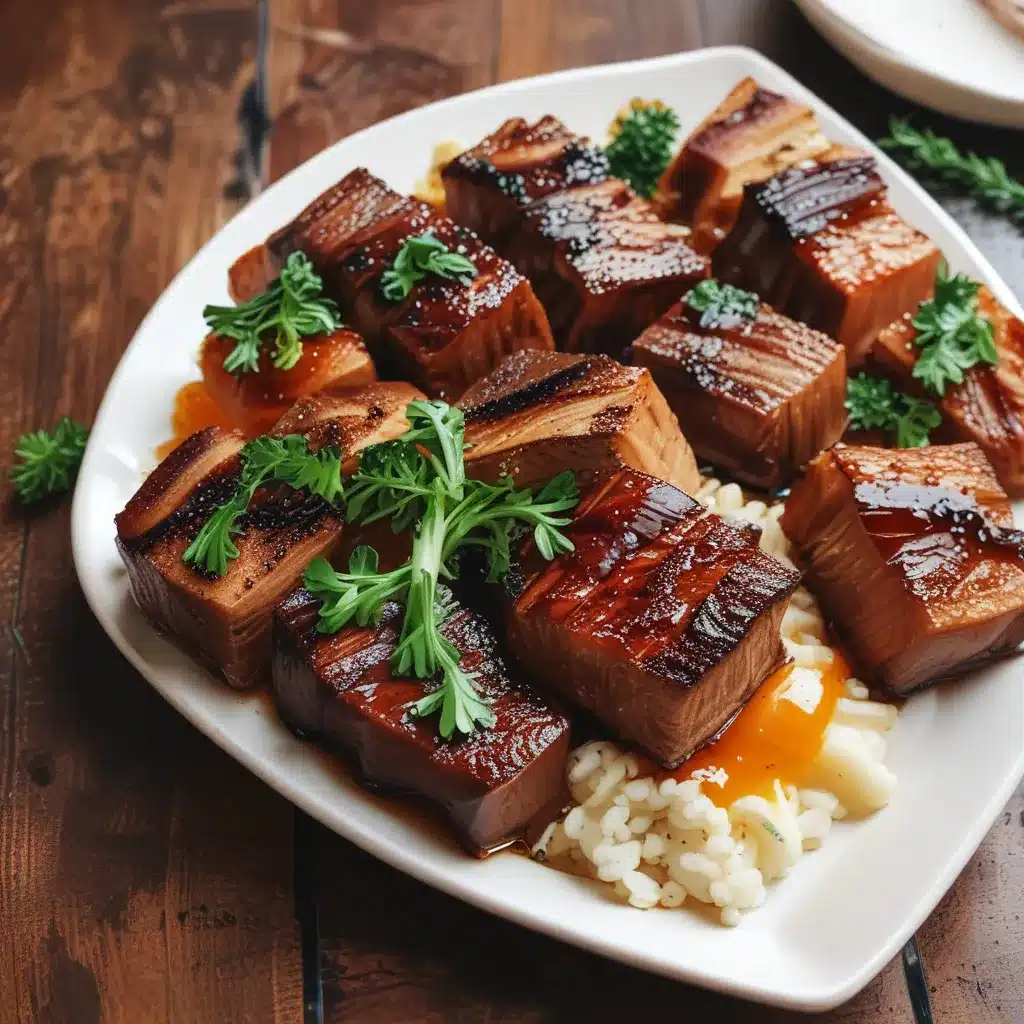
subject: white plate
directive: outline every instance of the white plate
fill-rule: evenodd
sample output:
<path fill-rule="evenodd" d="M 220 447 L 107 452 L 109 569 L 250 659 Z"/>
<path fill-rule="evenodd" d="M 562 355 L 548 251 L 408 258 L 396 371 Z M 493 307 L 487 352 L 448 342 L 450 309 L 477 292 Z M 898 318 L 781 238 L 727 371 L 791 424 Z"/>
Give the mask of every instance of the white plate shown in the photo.
<path fill-rule="evenodd" d="M 505 84 L 410 112 L 341 141 L 276 183 L 209 242 L 168 288 L 139 329 L 115 373 L 96 419 L 76 489 L 72 520 L 74 560 L 87 599 L 107 633 L 144 676 L 181 712 L 252 771 L 326 825 L 401 870 L 491 912 L 600 953 L 665 975 L 762 1001 L 804 1009 L 824 1009 L 847 999 L 880 970 L 933 908 L 981 840 L 1024 772 L 1024 701 L 1019 664 L 1004 663 L 963 684 L 946 686 L 910 700 L 893 734 L 889 762 L 901 779 L 893 805 L 867 823 L 835 829 L 822 850 L 806 857 L 763 907 L 731 931 L 687 911 L 642 911 L 611 903 L 597 887 L 509 853 L 480 862 L 465 857 L 441 830 L 414 813 L 361 791 L 338 764 L 282 728 L 267 697 L 233 693 L 150 629 L 132 603 L 114 543 L 113 518 L 135 490 L 157 444 L 166 438 L 173 395 L 182 383 L 196 376 L 195 355 L 204 328 L 200 310 L 206 302 L 227 301 L 225 272 L 234 258 L 287 220 L 352 168 L 363 163 L 398 189 L 409 190 L 428 163 L 433 145 L 443 138 L 476 140 L 508 116 L 555 113 L 577 130 L 599 135 L 622 102 L 635 95 L 664 98 L 679 111 L 687 131 L 745 75 L 814 105 L 830 137 L 864 147 L 868 140 L 779 68 L 749 49 L 725 48 L 652 60 L 585 69 Z M 881 160 L 896 208 L 936 239 L 955 265 L 985 279 L 1005 302 L 1013 298 L 963 233 L 913 181 L 883 156 Z"/>
<path fill-rule="evenodd" d="M 949 115 L 1001 126 L 1024 127 L 1024 41 L 1002 26 L 978 0 L 794 0 L 811 23 L 859 69 L 889 89 L 917 103 Z"/>

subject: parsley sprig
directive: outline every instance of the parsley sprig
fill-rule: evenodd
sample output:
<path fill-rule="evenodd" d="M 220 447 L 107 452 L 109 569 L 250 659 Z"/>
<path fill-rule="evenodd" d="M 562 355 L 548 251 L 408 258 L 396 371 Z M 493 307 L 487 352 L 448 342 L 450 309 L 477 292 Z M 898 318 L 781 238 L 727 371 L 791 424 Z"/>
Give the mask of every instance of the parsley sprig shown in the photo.
<path fill-rule="evenodd" d="M 305 587 L 322 600 L 317 629 L 330 634 L 352 621 L 364 626 L 376 620 L 388 600 L 405 602 L 403 628 L 391 663 L 396 674 L 427 678 L 441 674 L 440 686 L 412 705 L 409 712 L 422 718 L 440 711 L 439 732 L 445 738 L 493 724 L 493 712 L 477 689 L 474 677 L 460 668 L 460 653 L 440 632 L 445 616 L 440 580 L 456 576 L 458 552 L 471 546 L 487 552 L 490 581 L 500 580 L 509 569 L 511 542 L 521 529 L 531 529 L 539 553 L 548 560 L 573 548 L 561 530 L 570 521 L 564 514 L 579 501 L 572 472 L 561 473 L 538 492 L 516 488 L 510 478 L 493 485 L 465 479 L 463 413 L 441 402 L 411 402 L 406 414 L 412 428 L 400 439 L 367 449 L 347 489 L 347 518 L 364 523 L 390 517 L 394 528 L 402 529 L 419 519 L 410 560 L 386 574 L 378 572 L 378 554 L 364 546 L 353 552 L 347 572 L 336 572 L 322 557 L 311 564 L 304 577 Z"/>
<path fill-rule="evenodd" d="M 381 277 L 381 292 L 386 299 L 392 302 L 398 302 L 408 296 L 414 286 L 430 274 L 447 279 L 460 279 L 466 282 L 476 276 L 477 269 L 471 260 L 460 253 L 451 251 L 446 244 L 436 237 L 433 229 L 429 229 L 423 234 L 406 238 L 399 250 L 391 267 L 384 271 Z"/>
<path fill-rule="evenodd" d="M 215 334 L 234 340 L 237 344 L 224 360 L 224 369 L 233 374 L 259 371 L 259 359 L 263 344 L 272 340 L 274 345 L 273 365 L 280 370 L 291 370 L 303 356 L 303 338 L 336 331 L 341 325 L 337 304 L 322 295 L 324 284 L 303 252 L 292 252 L 279 275 L 262 294 L 235 306 L 206 305 L 203 312 L 207 325 Z"/>
<path fill-rule="evenodd" d="M 944 396 L 947 385 L 963 383 L 964 371 L 980 363 L 995 365 L 998 359 L 992 322 L 979 313 L 978 291 L 981 285 L 962 274 L 949 275 L 947 267 L 940 266 L 936 279 L 934 298 L 922 302 L 912 322 L 916 331 L 915 344 L 922 350 L 912 372 L 928 390 L 939 396 Z"/>
<path fill-rule="evenodd" d="M 711 278 L 701 282 L 686 294 L 683 300 L 689 309 L 700 314 L 699 325 L 705 328 L 726 328 L 734 326 L 744 321 L 752 321 L 756 319 L 759 307 L 759 298 L 756 294 L 728 284 L 723 284 L 716 279 Z"/>
<path fill-rule="evenodd" d="M 653 195 L 658 181 L 668 165 L 674 148 L 674 140 L 681 124 L 674 110 L 657 100 L 649 101 L 636 98 L 624 110 L 620 111 L 610 127 L 611 141 L 605 150 L 612 174 L 627 181 L 639 195 L 649 198 Z"/>
<path fill-rule="evenodd" d="M 884 429 L 900 448 L 913 448 L 929 444 L 929 432 L 941 423 L 941 413 L 931 402 L 894 390 L 890 382 L 862 372 L 848 380 L 846 406 L 849 413 L 849 427 L 854 430 Z"/>
<path fill-rule="evenodd" d="M 10 477 L 22 502 L 27 504 L 39 501 L 51 495 L 65 491 L 70 487 L 71 475 L 81 463 L 89 433 L 88 429 L 66 417 L 60 419 L 52 433 L 42 429 L 21 435 L 15 448 L 15 455 L 18 461 L 10 471 Z"/>
<path fill-rule="evenodd" d="M 233 538 L 242 531 L 241 520 L 257 490 L 272 482 L 284 483 L 298 490 L 305 490 L 333 504 L 342 496 L 341 457 L 337 448 L 328 446 L 315 453 L 310 452 L 305 438 L 300 435 L 288 435 L 281 438 L 263 436 L 247 443 L 240 452 L 242 467 L 234 493 L 215 510 L 183 554 L 184 561 L 215 577 L 222 576 L 239 553 Z"/>
<path fill-rule="evenodd" d="M 957 188 L 991 208 L 1017 222 L 1024 223 L 1024 184 L 1009 175 L 1003 162 L 995 158 L 984 158 L 972 152 L 963 155 L 951 140 L 937 135 L 929 129 L 917 130 L 907 120 L 894 117 L 890 119 L 890 136 L 879 140 L 879 145 L 888 150 L 910 170 L 919 173 L 930 183 Z"/>

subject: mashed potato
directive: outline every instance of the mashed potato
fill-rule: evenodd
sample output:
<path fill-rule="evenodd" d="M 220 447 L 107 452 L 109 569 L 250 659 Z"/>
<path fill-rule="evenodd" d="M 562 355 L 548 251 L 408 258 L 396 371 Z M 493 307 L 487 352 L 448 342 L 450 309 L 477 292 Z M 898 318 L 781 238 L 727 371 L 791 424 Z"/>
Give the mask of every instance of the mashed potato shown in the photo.
<path fill-rule="evenodd" d="M 641 775 L 640 759 L 610 741 L 588 742 L 571 753 L 567 770 L 573 805 L 563 820 L 550 824 L 534 847 L 533 854 L 551 865 L 600 880 L 621 899 L 638 908 L 678 907 L 688 899 L 719 907 L 723 924 L 738 924 L 742 912 L 762 905 L 768 884 L 784 876 L 805 852 L 822 845 L 836 819 L 864 816 L 887 805 L 897 780 L 885 765 L 886 735 L 896 721 L 896 707 L 869 699 L 868 688 L 850 677 L 825 729 L 821 748 L 797 786 L 775 781 L 772 796 L 748 794 L 719 807 L 698 781 Z M 806 690 L 811 693 L 833 658 L 822 615 L 809 591 L 798 589 L 782 621 L 783 640 Z M 714 512 L 759 525 L 763 550 L 790 563 L 789 544 L 778 523 L 783 506 L 745 500 L 739 486 L 708 479 L 696 496 Z"/>

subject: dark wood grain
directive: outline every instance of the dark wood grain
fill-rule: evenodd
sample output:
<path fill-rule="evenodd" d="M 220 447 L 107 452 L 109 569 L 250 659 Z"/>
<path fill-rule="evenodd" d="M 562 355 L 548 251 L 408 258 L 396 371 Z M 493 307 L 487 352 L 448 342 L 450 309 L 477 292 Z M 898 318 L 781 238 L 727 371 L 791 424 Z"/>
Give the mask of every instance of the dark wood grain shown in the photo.
<path fill-rule="evenodd" d="M 0 525 L 0 656 L 3 660 L 0 780 L 0 1016 L 4 1021 L 99 1022 L 299 1020 L 298 934 L 292 915 L 291 808 L 175 715 L 120 657 L 90 614 L 73 578 L 66 502 L 27 513 L 8 505 Z M 5 358 L 0 426 L 3 450 L 10 451 L 16 434 L 69 413 L 88 423 L 133 328 L 174 273 L 230 212 L 222 197 L 236 143 L 234 112 L 250 71 L 254 27 L 250 11 L 197 4 L 99 0 L 40 2 L 4 6 L 0 24 L 0 323 Z"/>

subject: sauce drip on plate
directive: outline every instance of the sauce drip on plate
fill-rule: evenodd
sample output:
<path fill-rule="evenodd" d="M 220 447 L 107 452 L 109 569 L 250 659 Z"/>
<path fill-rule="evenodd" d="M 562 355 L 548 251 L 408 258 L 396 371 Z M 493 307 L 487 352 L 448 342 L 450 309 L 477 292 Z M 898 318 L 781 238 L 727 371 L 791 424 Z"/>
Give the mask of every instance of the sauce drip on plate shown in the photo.
<path fill-rule="evenodd" d="M 202 381 L 194 381 L 184 384 L 176 394 L 171 419 L 173 438 L 159 446 L 156 451 L 157 458 L 163 459 L 181 442 L 196 432 L 210 426 L 218 426 L 229 430 L 233 426 L 217 407 Z"/>

